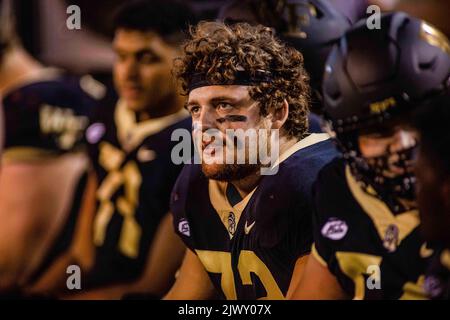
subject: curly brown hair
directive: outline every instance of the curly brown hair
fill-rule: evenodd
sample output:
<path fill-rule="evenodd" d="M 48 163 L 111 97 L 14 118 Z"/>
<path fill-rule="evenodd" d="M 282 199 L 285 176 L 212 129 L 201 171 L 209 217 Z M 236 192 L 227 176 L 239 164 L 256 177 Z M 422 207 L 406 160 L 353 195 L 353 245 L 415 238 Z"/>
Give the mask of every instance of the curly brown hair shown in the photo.
<path fill-rule="evenodd" d="M 271 75 L 271 81 L 259 83 L 249 89 L 249 94 L 252 99 L 260 103 L 260 111 L 263 116 L 276 109 L 286 100 L 289 105 L 289 116 L 283 128 L 290 137 L 304 138 L 308 130 L 308 123 L 307 119 L 310 101 L 309 77 L 304 68 L 304 60 L 302 54 L 293 48 L 286 45 L 276 38 L 272 29 L 261 25 L 253 26 L 246 23 L 239 23 L 228 25 L 218 22 L 201 22 L 196 26 L 190 28 L 191 39 L 184 44 L 184 55 L 175 61 L 174 75 L 180 80 L 183 94 L 187 95 L 194 74 L 204 74 L 208 82 L 212 84 L 233 84 L 237 72 L 243 69 L 252 76 L 261 71 L 268 71 Z"/>

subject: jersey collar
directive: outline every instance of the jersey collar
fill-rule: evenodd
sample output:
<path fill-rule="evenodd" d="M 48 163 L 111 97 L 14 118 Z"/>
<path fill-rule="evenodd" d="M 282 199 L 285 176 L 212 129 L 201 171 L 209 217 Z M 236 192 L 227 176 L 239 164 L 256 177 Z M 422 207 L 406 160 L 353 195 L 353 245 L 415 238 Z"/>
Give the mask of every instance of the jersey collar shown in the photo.
<path fill-rule="evenodd" d="M 128 109 L 124 101 L 120 100 L 119 99 L 115 113 L 115 123 L 116 121 L 118 139 L 124 150 L 128 152 L 139 146 L 146 137 L 153 135 L 178 122 L 188 117 L 187 111 L 183 109 L 176 113 L 166 116 L 154 119 L 150 119 L 142 122 L 137 122 L 136 119 L 135 114 L 132 110 Z"/>
<path fill-rule="evenodd" d="M 272 170 L 300 150 L 321 142 L 330 139 L 329 135 L 325 133 L 321 133 L 319 134 L 311 134 L 307 137 L 299 141 L 281 154 L 272 166 L 271 168 Z"/>
<path fill-rule="evenodd" d="M 352 194 L 364 211 L 366 212 L 373 222 L 381 239 L 384 240 L 387 233 L 388 229 L 394 226 L 398 229 L 398 241 L 397 246 L 418 226 L 420 222 L 418 210 L 410 210 L 396 215 L 390 210 L 386 204 L 376 197 L 369 194 L 362 189 L 354 177 L 352 176 L 350 167 L 346 165 L 346 179 L 350 190 Z"/>

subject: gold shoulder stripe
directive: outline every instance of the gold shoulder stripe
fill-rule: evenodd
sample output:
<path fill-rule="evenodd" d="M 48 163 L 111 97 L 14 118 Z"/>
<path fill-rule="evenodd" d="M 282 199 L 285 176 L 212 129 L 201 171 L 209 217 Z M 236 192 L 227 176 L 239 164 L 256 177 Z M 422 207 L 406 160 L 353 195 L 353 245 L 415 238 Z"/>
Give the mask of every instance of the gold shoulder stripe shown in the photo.
<path fill-rule="evenodd" d="M 326 133 L 322 133 L 320 134 L 312 134 L 305 138 L 299 141 L 287 150 L 281 154 L 277 160 L 272 167 L 272 169 L 279 165 L 280 164 L 298 151 L 305 148 L 321 142 L 330 139 L 330 136 Z"/>
<path fill-rule="evenodd" d="M 404 294 L 398 299 L 400 300 L 427 300 L 428 298 L 424 288 L 425 279 L 425 275 L 420 275 L 416 283 L 412 282 L 407 282 L 403 287 Z"/>
<path fill-rule="evenodd" d="M 450 250 L 446 249 L 441 254 L 440 258 L 441 264 L 445 267 L 450 270 Z"/>
<path fill-rule="evenodd" d="M 345 275 L 354 281 L 355 289 L 353 300 L 363 300 L 365 295 L 365 288 L 366 283 L 364 275 L 367 274 L 368 268 L 371 266 L 379 266 L 382 261 L 382 257 L 363 253 L 353 252 L 336 252 L 336 258 L 338 262 L 340 268 Z"/>
<path fill-rule="evenodd" d="M 86 75 L 80 78 L 80 86 L 83 90 L 85 92 L 93 98 L 97 100 L 99 100 L 105 97 L 107 90 L 106 86 L 101 83 L 95 79 L 90 75 Z"/>
<path fill-rule="evenodd" d="M 396 215 L 392 213 L 385 203 L 374 196 L 370 195 L 363 190 L 352 175 L 348 165 L 346 168 L 346 179 L 352 194 L 356 200 L 371 219 L 373 222 L 381 239 L 384 239 L 387 230 L 390 225 L 396 225 L 399 230 L 398 244 L 418 226 L 420 222 L 418 211 L 414 210 L 409 211 Z"/>

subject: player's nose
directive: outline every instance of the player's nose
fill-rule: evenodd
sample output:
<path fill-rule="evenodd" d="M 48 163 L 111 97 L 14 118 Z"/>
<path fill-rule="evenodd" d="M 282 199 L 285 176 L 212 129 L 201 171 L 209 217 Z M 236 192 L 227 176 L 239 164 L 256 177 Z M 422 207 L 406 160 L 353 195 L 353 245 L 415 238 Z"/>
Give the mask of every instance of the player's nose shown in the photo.
<path fill-rule="evenodd" d="M 396 152 L 412 147 L 416 144 L 416 138 L 414 133 L 410 131 L 402 130 L 398 130 L 395 135 L 393 141 L 390 145 L 390 151 L 392 152 Z"/>
<path fill-rule="evenodd" d="M 207 131 L 205 130 L 213 129 L 217 128 L 217 123 L 215 114 L 211 108 L 202 108 L 198 121 L 198 125 L 199 124 L 202 131 L 203 132 Z"/>
<path fill-rule="evenodd" d="M 138 79 L 139 77 L 139 65 L 138 63 L 135 59 L 131 59 L 131 58 L 126 60 L 123 64 L 123 68 L 124 78 L 129 81 L 133 81 Z"/>

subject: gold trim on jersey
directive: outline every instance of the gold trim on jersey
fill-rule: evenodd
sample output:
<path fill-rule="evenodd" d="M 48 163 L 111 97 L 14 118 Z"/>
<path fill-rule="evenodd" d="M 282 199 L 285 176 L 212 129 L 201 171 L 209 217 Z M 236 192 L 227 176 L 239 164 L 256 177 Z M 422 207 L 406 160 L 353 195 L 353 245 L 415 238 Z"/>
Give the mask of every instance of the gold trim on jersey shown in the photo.
<path fill-rule="evenodd" d="M 341 270 L 348 278 L 352 279 L 354 283 L 355 289 L 353 300 L 363 300 L 365 296 L 366 281 L 364 275 L 368 273 L 369 267 L 373 266 L 377 266 L 379 267 L 382 261 L 382 257 L 363 253 L 351 252 L 336 252 L 335 255 L 338 263 Z M 382 276 L 380 274 L 376 275 L 376 279 L 377 278 Z M 379 281 L 381 280 L 377 279 Z"/>
<path fill-rule="evenodd" d="M 321 257 L 316 248 L 315 243 L 313 243 L 311 250 L 311 255 L 323 266 L 328 268 L 328 265 L 326 261 Z"/>
<path fill-rule="evenodd" d="M 349 188 L 355 199 L 366 213 L 372 220 L 381 239 L 384 240 L 387 231 L 390 226 L 395 225 L 399 230 L 397 247 L 401 242 L 401 241 L 411 233 L 420 223 L 418 210 L 412 210 L 396 215 L 393 214 L 386 204 L 374 196 L 370 195 L 364 191 L 352 175 L 349 166 L 346 166 L 346 178 Z"/>
<path fill-rule="evenodd" d="M 3 165 L 15 162 L 23 162 L 36 161 L 47 160 L 53 158 L 55 158 L 60 155 L 59 153 L 52 151 L 42 149 L 38 148 L 28 147 L 13 147 L 7 149 L 3 151 L 1 158 Z"/>
<path fill-rule="evenodd" d="M 425 241 L 420 248 L 420 249 L 419 253 L 420 257 L 425 259 L 433 255 L 434 251 L 433 249 L 428 248 L 428 245 Z"/>
<path fill-rule="evenodd" d="M 443 251 L 440 256 L 440 261 L 442 265 L 446 268 L 450 270 L 450 250 L 447 249 Z"/>
<path fill-rule="evenodd" d="M 425 281 L 425 277 L 424 275 L 420 275 L 416 283 L 412 282 L 406 282 L 403 287 L 403 295 L 398 299 L 401 300 L 425 300 L 429 299 L 424 288 Z"/>
<path fill-rule="evenodd" d="M 135 112 L 127 108 L 125 101 L 119 100 L 115 113 L 115 121 L 117 129 L 117 133 L 118 139 L 122 147 L 125 151 L 129 152 L 141 144 L 144 139 L 163 130 L 171 125 L 188 117 L 187 110 L 183 109 L 176 113 L 155 119 L 152 119 L 141 122 L 136 122 Z"/>
<path fill-rule="evenodd" d="M 313 145 L 321 142 L 330 139 L 329 135 L 325 133 L 315 134 L 316 133 L 312 134 L 311 134 L 307 137 L 299 141 L 280 155 L 276 162 L 273 164 L 272 169 L 276 167 L 295 153 L 300 150 Z"/>
<path fill-rule="evenodd" d="M 83 75 L 79 80 L 79 84 L 82 90 L 94 99 L 96 100 L 100 100 L 106 96 L 107 90 L 106 86 L 92 77 L 91 75 Z"/>
<path fill-rule="evenodd" d="M 4 85 L 0 90 L 0 94 L 5 98 L 8 94 L 17 89 L 33 83 L 45 81 L 54 80 L 61 76 L 63 72 L 61 69 L 54 68 L 48 67 L 41 68 L 34 70 L 36 71 L 29 72 L 22 76 Z"/>
<path fill-rule="evenodd" d="M 221 220 L 228 232 L 231 240 L 234 234 L 229 231 L 229 215 L 232 213 L 234 216 L 236 227 L 238 224 L 242 213 L 255 191 L 256 191 L 257 187 L 238 203 L 234 206 L 231 205 L 228 200 L 226 195 L 226 191 L 228 186 L 228 182 L 219 181 L 210 179 L 209 182 L 209 197 L 212 205 L 219 216 Z"/>
<path fill-rule="evenodd" d="M 230 232 L 229 219 L 230 214 L 234 215 L 234 222 L 237 227 L 242 213 L 257 188 L 257 187 L 251 192 L 240 202 L 234 206 L 231 206 L 226 196 L 226 193 L 228 182 L 222 182 L 210 179 L 209 182 L 209 197 L 212 204 L 228 232 L 231 240 L 234 234 Z M 285 151 L 281 154 L 273 166 L 274 167 L 278 165 L 300 150 L 307 147 L 326 140 L 330 138 L 328 134 L 311 134 L 311 135 L 301 140 Z"/>

